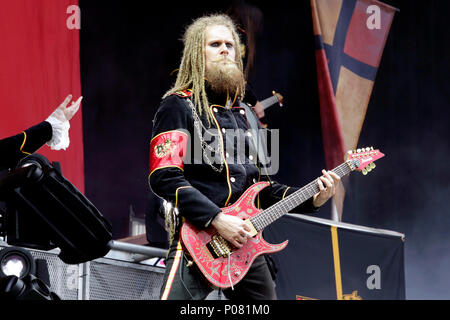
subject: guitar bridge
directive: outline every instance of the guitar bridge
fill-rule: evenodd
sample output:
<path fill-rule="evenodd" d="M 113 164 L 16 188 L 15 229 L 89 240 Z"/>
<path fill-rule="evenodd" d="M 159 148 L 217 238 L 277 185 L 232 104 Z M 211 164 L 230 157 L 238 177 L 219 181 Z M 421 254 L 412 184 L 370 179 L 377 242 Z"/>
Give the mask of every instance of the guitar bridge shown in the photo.
<path fill-rule="evenodd" d="M 215 259 L 221 257 L 226 257 L 231 254 L 232 251 L 230 243 L 226 240 L 225 240 L 221 235 L 217 234 L 213 236 L 212 237 L 210 242 L 206 244 L 206 246 Z"/>

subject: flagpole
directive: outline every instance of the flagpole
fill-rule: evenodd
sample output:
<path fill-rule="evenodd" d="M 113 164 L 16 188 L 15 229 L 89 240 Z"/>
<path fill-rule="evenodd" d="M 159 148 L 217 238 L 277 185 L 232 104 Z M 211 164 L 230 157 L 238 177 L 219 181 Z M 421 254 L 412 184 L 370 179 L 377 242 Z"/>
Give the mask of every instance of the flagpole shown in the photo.
<path fill-rule="evenodd" d="M 340 222 L 339 216 L 336 206 L 334 198 L 332 199 L 331 208 L 331 220 L 338 222 Z"/>

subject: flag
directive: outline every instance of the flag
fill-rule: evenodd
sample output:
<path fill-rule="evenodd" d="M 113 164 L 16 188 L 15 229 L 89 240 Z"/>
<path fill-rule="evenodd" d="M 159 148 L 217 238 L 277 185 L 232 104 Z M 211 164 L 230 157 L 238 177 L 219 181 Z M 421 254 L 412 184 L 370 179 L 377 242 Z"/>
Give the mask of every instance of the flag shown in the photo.
<path fill-rule="evenodd" d="M 317 71 L 318 86 L 323 142 L 327 170 L 331 170 L 346 160 L 346 151 L 356 149 L 379 64 L 396 9 L 376 0 L 311 0 Z M 332 216 L 334 220 L 341 220 L 345 195 L 345 184 L 344 179 L 337 188 L 332 203 Z"/>
<path fill-rule="evenodd" d="M 270 243 L 280 243 L 289 238 L 289 245 L 283 250 L 271 256 L 278 271 L 275 281 L 276 285 L 277 298 L 281 300 L 380 300 L 405 300 L 405 263 L 404 259 L 405 243 L 405 235 L 391 230 L 385 230 L 363 227 L 347 223 L 333 222 L 307 215 L 297 214 L 287 214 L 264 229 L 264 239 Z"/>
<path fill-rule="evenodd" d="M 79 47 L 79 29 L 74 21 L 77 21 L 78 0 L 16 0 L 14 1 L 2 1 L 0 15 L 0 139 L 17 134 L 28 128 L 45 120 L 64 100 L 68 94 L 72 94 L 74 102 L 81 94 Z M 65 151 L 53 151 L 45 145 L 37 151 L 52 161 L 56 161 L 60 163 L 63 175 L 77 187 L 80 191 L 84 193 L 84 164 L 82 118 L 82 112 L 81 108 L 71 120 L 69 133 L 70 145 Z"/>

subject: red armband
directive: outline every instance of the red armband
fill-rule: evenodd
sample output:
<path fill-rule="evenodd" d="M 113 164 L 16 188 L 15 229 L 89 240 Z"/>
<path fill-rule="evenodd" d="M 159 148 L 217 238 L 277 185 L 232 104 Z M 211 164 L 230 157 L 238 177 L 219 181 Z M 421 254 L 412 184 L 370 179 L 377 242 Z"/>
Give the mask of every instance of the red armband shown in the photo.
<path fill-rule="evenodd" d="M 176 130 L 160 133 L 151 140 L 150 147 L 150 176 L 155 170 L 167 167 L 177 167 L 184 171 L 184 159 L 186 155 L 188 136 L 187 134 L 181 131 L 174 131 Z"/>

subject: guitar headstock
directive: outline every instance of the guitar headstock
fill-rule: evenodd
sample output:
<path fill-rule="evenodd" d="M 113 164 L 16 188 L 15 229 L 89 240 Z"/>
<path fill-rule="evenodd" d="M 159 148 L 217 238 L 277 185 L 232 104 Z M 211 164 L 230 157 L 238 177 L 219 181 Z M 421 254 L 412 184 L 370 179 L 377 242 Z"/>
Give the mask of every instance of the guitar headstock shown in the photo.
<path fill-rule="evenodd" d="M 278 102 L 281 108 L 283 105 L 283 99 L 284 99 L 282 95 L 274 91 L 272 91 L 272 93 L 278 100 Z"/>
<path fill-rule="evenodd" d="M 375 161 L 385 156 L 378 149 L 374 150 L 372 146 L 369 148 L 364 148 L 355 150 L 351 150 L 347 152 L 347 164 L 350 166 L 351 170 L 361 171 L 364 176 L 369 172 L 373 170 L 376 166 L 374 162 Z"/>

